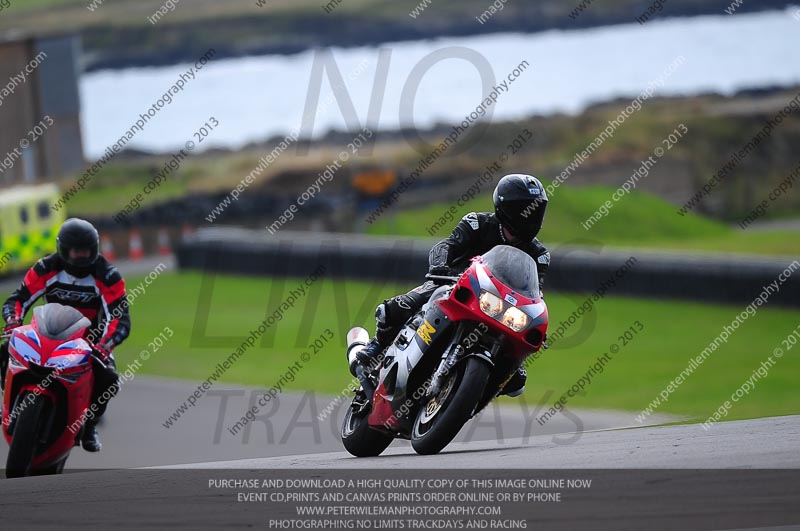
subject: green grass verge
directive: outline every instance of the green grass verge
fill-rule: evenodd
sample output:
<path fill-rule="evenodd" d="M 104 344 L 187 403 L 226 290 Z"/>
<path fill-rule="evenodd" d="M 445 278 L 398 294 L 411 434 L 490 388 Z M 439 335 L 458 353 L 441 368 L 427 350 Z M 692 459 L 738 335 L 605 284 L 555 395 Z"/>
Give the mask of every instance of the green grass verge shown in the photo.
<path fill-rule="evenodd" d="M 187 175 L 188 171 L 172 176 L 151 194 L 143 195 L 143 189 L 163 167 L 163 163 L 156 163 L 155 159 L 144 163 L 130 163 L 124 162 L 107 166 L 103 168 L 89 186 L 71 199 L 67 208 L 71 215 L 98 215 L 107 214 L 112 216 L 126 207 L 138 193 L 144 196 L 143 206 L 148 206 L 174 198 L 185 196 L 188 192 Z"/>
<path fill-rule="evenodd" d="M 564 184 L 556 190 L 549 204 L 546 219 L 540 237 L 545 243 L 571 243 L 604 246 L 749 253 L 793 256 L 800 255 L 800 237 L 790 231 L 754 232 L 730 227 L 720 222 L 692 214 L 680 217 L 675 206 L 653 195 L 635 191 L 613 204 L 607 215 L 598 221 L 587 230 L 582 226 L 606 200 L 610 200 L 615 189 L 605 186 L 573 187 Z M 487 196 L 469 202 L 461 208 L 452 203 L 439 203 L 416 209 L 390 211 L 367 228 L 368 233 L 380 235 L 427 236 L 445 237 L 463 215 L 472 211 L 493 211 L 491 197 Z M 452 205 L 457 207 L 453 215 L 447 211 Z M 431 233 L 432 229 L 438 221 L 441 227 Z"/>
<path fill-rule="evenodd" d="M 638 412 L 644 408 L 698 355 L 743 308 L 673 301 L 633 299 L 609 296 L 599 302 L 589 315 L 597 318 L 582 344 L 568 347 L 567 337 L 543 354 L 530 366 L 526 399 L 540 404 L 547 396 L 550 403 L 566 392 L 634 321 L 639 320 L 645 328 L 595 376 L 585 395 L 570 399 L 568 406 L 586 408 L 612 408 Z M 141 373 L 200 381 L 206 379 L 255 326 L 279 305 L 302 280 L 296 279 L 279 280 L 217 276 L 208 311 L 198 313 L 207 318 L 207 330 L 194 326 L 202 277 L 199 273 L 164 273 L 132 306 L 133 334 L 116 353 L 122 370 L 168 325 L 176 335 L 141 366 Z M 344 336 L 351 323 L 373 330 L 373 308 L 381 299 L 411 287 L 357 282 L 335 282 L 325 279 L 318 281 L 284 318 L 268 331 L 266 347 L 259 344 L 242 356 L 221 380 L 270 388 L 327 327 L 335 336 L 303 368 L 288 388 L 334 394 L 340 392 L 350 380 L 344 357 Z M 798 324 L 800 311 L 765 307 L 747 321 L 657 411 L 705 419 L 735 392 Z M 758 381 L 754 390 L 733 406 L 728 419 L 799 413 L 800 346 L 779 360 L 766 378 Z M 550 293 L 547 299 L 553 323 L 566 318 L 584 299 L 579 295 Z M 572 328 L 567 335 L 576 335 L 581 323 Z M 141 279 L 131 278 L 128 285 L 136 285 Z"/>
<path fill-rule="evenodd" d="M 8 12 L 32 11 L 44 9 L 48 9 L 66 6 L 70 6 L 87 5 L 91 3 L 91 0 L 13 0 L 8 8 Z"/>

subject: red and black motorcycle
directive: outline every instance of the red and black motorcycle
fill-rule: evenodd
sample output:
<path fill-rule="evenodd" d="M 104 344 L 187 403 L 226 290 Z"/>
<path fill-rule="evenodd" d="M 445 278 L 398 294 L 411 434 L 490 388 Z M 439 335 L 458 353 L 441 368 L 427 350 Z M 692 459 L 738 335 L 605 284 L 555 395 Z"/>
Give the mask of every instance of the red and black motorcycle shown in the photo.
<path fill-rule="evenodd" d="M 492 401 L 503 389 L 526 358 L 542 347 L 548 324 L 547 306 L 541 297 L 536 263 L 528 254 L 512 246 L 497 246 L 482 256 L 474 257 L 470 266 L 460 277 L 426 276 L 430 279 L 447 282 L 435 291 L 419 313 L 410 319 L 374 367 L 364 367 L 356 361 L 356 354 L 368 343 L 369 335 L 363 328 L 352 328 L 348 334 L 348 358 L 351 373 L 359 379 L 361 385 L 345 415 L 341 435 L 345 448 L 355 457 L 377 456 L 396 438 L 410 439 L 414 450 L 420 454 L 437 454 L 454 439 L 465 423 Z"/>
<path fill-rule="evenodd" d="M 91 322 L 76 309 L 58 304 L 50 303 L 35 308 L 31 324 L 14 329 L 10 335 L 8 366 L 4 388 L 2 420 L 3 433 L 9 445 L 6 469 L 7 477 L 61 473 L 71 450 L 80 436 L 86 411 L 89 407 L 94 377 L 91 360 L 93 347 L 82 336 Z"/>

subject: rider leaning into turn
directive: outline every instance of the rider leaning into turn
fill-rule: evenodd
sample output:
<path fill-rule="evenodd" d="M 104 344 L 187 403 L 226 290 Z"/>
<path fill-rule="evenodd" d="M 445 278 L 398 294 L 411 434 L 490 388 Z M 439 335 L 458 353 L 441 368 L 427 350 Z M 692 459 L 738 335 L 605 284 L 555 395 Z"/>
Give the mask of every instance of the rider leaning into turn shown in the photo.
<path fill-rule="evenodd" d="M 44 296 L 47 303 L 57 303 L 75 308 L 92 322 L 85 335 L 93 345 L 92 365 L 95 377 L 91 400 L 95 414 L 87 417 L 81 440 L 84 449 L 91 452 L 100 451 L 101 445 L 96 429 L 97 420 L 104 413 L 107 403 L 98 399 L 107 390 L 113 395 L 116 391 L 118 379 L 112 350 L 129 336 L 130 320 L 124 280 L 114 266 L 98 252 L 99 242 L 98 232 L 92 224 L 82 219 L 70 218 L 62 225 L 57 236 L 57 252 L 40 259 L 26 274 L 20 286 L 5 302 L 2 309 L 6 324 L 3 330 L 4 335 L 22 325 L 25 315 L 39 297 Z M 8 363 L 8 343 L 0 345 L 0 385 L 4 385 L 6 368 Z"/>
<path fill-rule="evenodd" d="M 459 274 L 468 267 L 470 258 L 486 253 L 496 245 L 511 245 L 529 254 L 536 262 L 541 288 L 543 279 L 550 262 L 549 252 L 536 237 L 541 228 L 548 200 L 545 189 L 539 180 L 533 176 L 521 174 L 511 174 L 502 178 L 494 190 L 493 198 L 495 213 L 470 213 L 463 217 L 448 238 L 436 244 L 431 250 L 429 256 L 429 273 L 448 276 Z M 376 335 L 358 355 L 359 361 L 365 366 L 389 346 L 406 321 L 420 309 L 438 286 L 435 282 L 429 281 L 409 292 L 384 301 L 376 310 Z M 527 375 L 524 366 L 520 366 L 515 374 L 503 389 L 502 394 L 517 396 L 524 390 Z"/>

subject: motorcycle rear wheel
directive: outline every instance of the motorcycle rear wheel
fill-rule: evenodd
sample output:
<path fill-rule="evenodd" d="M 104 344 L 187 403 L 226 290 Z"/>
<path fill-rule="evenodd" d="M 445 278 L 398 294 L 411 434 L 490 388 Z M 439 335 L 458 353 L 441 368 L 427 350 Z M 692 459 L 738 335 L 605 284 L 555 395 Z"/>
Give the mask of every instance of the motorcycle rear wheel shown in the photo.
<path fill-rule="evenodd" d="M 412 447 L 418 454 L 429 455 L 438 453 L 452 441 L 467 421 L 471 418 L 487 384 L 490 373 L 490 366 L 481 359 L 470 357 L 466 361 L 456 365 L 438 394 L 430 399 L 418 412 L 412 430 Z"/>
<path fill-rule="evenodd" d="M 368 415 L 355 415 L 352 407 L 348 407 L 343 422 L 341 433 L 341 438 L 346 450 L 355 457 L 374 457 L 379 455 L 390 445 L 394 438 L 391 436 L 372 429 L 368 424 Z"/>
<path fill-rule="evenodd" d="M 35 454 L 39 429 L 39 423 L 41 412 L 44 406 L 46 398 L 36 393 L 34 400 L 20 413 L 15 422 L 13 434 L 7 458 L 6 473 L 6 478 L 22 477 L 30 474 L 30 468 Z M 20 398 L 19 404 L 27 399 L 27 395 Z"/>

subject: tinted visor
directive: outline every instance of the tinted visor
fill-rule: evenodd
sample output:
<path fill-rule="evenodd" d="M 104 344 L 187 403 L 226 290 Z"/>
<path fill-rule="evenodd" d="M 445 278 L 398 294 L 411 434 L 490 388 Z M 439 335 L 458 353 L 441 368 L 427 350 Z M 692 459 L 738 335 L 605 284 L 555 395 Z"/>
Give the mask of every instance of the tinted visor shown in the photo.
<path fill-rule="evenodd" d="M 58 238 L 58 251 L 63 261 L 76 267 L 87 267 L 91 265 L 96 261 L 98 254 L 98 244 L 92 239 L 78 238 L 74 239 L 66 238 Z M 70 258 L 70 249 L 82 251 L 83 256 L 76 258 Z"/>
<path fill-rule="evenodd" d="M 537 200 L 530 201 L 513 201 L 503 204 L 502 208 L 504 221 L 508 230 L 517 238 L 528 241 L 533 239 L 539 232 L 542 226 L 547 204 L 547 200 Z"/>
<path fill-rule="evenodd" d="M 92 252 L 92 250 L 88 248 L 88 255 L 86 252 L 80 253 L 83 255 L 75 258 L 71 258 L 68 252 L 66 261 L 71 265 L 78 267 L 87 267 L 91 265 L 95 262 L 97 256 L 97 252 Z M 85 249 L 79 248 L 80 251 L 84 251 Z"/>

